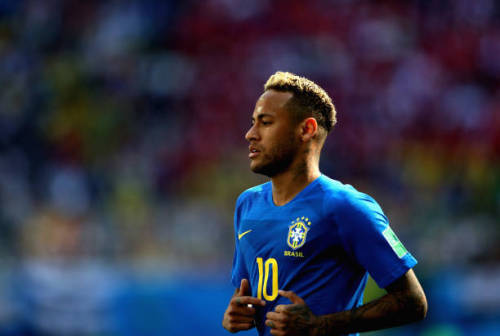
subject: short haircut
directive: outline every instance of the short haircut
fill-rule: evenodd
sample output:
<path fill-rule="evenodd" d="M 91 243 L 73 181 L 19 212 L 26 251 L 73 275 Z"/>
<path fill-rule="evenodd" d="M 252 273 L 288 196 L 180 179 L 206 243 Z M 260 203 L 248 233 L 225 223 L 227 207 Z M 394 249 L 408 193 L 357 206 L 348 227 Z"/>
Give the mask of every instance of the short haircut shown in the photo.
<path fill-rule="evenodd" d="M 293 96 L 288 103 L 296 115 L 297 120 L 301 121 L 309 117 L 314 117 L 319 125 L 328 133 L 336 123 L 336 111 L 331 99 L 325 91 L 319 86 L 310 80 L 296 75 L 292 73 L 278 71 L 268 79 L 264 86 L 264 91 L 270 90 L 274 90 L 282 92 L 292 92 Z"/>

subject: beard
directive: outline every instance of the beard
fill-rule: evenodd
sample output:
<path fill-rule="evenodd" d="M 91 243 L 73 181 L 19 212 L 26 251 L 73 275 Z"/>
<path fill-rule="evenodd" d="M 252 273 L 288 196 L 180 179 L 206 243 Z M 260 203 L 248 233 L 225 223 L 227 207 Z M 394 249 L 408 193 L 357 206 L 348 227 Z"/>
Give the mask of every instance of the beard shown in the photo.
<path fill-rule="evenodd" d="M 267 153 L 261 152 L 262 156 L 259 162 L 253 162 L 250 167 L 253 172 L 267 176 L 271 178 L 289 169 L 297 154 L 298 148 L 297 140 L 291 135 L 288 139 L 272 146 Z"/>

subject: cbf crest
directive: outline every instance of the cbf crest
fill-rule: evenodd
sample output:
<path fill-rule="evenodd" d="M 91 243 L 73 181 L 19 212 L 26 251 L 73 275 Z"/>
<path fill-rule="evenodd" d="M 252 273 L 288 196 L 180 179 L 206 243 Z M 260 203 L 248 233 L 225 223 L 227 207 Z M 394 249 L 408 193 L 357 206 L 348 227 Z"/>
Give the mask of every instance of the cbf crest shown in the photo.
<path fill-rule="evenodd" d="M 287 243 L 291 248 L 295 250 L 301 247 L 305 244 L 307 234 L 310 228 L 308 227 L 311 223 L 308 218 L 304 217 L 296 218 L 289 227 L 287 239 Z"/>

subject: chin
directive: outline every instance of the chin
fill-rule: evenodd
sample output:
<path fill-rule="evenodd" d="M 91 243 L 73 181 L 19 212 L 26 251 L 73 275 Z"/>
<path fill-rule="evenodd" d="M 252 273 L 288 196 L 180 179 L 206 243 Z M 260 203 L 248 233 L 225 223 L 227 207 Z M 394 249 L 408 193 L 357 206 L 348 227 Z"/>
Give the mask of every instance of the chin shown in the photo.
<path fill-rule="evenodd" d="M 255 173 L 259 174 L 263 173 L 261 172 L 262 170 L 262 166 L 254 163 L 252 162 L 250 165 L 250 170 Z"/>
<path fill-rule="evenodd" d="M 251 171 L 257 174 L 265 175 L 266 176 L 270 178 L 271 178 L 276 175 L 275 168 L 273 165 L 256 164 L 255 162 L 251 162 L 250 167 Z"/>

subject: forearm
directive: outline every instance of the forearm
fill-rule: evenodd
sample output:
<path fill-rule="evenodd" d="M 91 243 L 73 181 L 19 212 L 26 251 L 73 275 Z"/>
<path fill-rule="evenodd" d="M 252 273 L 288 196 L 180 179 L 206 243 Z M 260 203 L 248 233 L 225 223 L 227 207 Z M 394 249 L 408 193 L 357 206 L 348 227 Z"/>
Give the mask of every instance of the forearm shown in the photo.
<path fill-rule="evenodd" d="M 314 334 L 317 336 L 342 334 L 346 333 L 367 331 L 393 327 L 422 319 L 426 313 L 426 303 L 424 293 L 417 293 L 410 295 L 403 293 L 396 292 L 394 293 L 389 293 L 378 299 L 351 310 L 327 315 L 319 316 L 318 317 Z"/>

